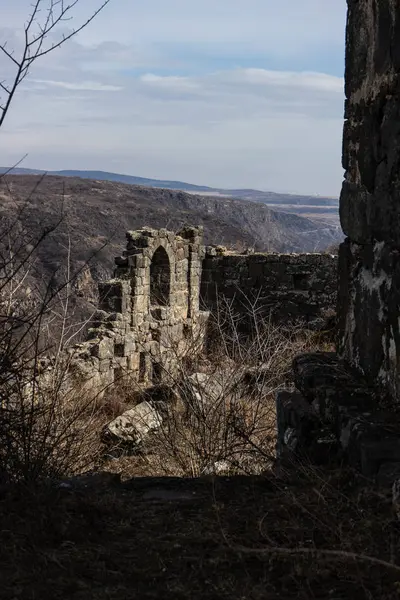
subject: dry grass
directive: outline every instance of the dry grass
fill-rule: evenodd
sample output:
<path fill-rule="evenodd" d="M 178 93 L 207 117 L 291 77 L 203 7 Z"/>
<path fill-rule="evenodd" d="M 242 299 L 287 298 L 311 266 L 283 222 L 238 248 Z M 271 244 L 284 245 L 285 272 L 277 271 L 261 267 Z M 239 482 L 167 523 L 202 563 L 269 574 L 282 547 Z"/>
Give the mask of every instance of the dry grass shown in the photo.
<path fill-rule="evenodd" d="M 98 433 L 109 419 L 97 407 L 96 396 L 88 394 L 85 389 L 85 396 L 78 385 L 64 390 L 59 382 L 59 372 L 50 374 L 45 385 L 34 380 L 31 390 L 27 393 L 26 388 L 20 389 L 13 385 L 10 391 L 9 402 L 3 402 L 0 414 L 0 446 L 1 476 L 7 481 L 17 481 L 22 480 L 29 482 L 46 478 L 58 478 L 77 474 L 98 466 L 101 456 L 101 446 Z M 55 377 L 58 381 L 55 386 Z"/>
<path fill-rule="evenodd" d="M 275 460 L 276 427 L 275 396 L 278 389 L 292 387 L 291 363 L 294 357 L 301 352 L 332 349 L 331 342 L 321 335 L 298 326 L 279 326 L 261 319 L 255 310 L 251 315 L 253 336 L 241 332 L 235 315 L 228 308 L 224 314 L 220 313 L 207 329 L 208 352 L 198 355 L 199 341 L 205 332 L 199 331 L 188 341 L 184 354 L 174 340 L 168 340 L 170 355 L 175 354 L 178 370 L 164 373 L 170 386 L 160 387 L 155 400 L 154 389 L 141 390 L 128 377 L 110 392 L 111 396 L 105 400 L 107 406 L 130 407 L 142 400 L 147 400 L 155 406 L 162 406 L 164 417 L 162 427 L 150 436 L 144 452 L 130 456 L 124 455 L 123 448 L 112 448 L 109 454 L 119 457 L 105 461 L 103 468 L 121 474 L 125 479 L 135 476 L 165 476 L 196 477 L 206 474 L 257 474 L 269 469 Z"/>

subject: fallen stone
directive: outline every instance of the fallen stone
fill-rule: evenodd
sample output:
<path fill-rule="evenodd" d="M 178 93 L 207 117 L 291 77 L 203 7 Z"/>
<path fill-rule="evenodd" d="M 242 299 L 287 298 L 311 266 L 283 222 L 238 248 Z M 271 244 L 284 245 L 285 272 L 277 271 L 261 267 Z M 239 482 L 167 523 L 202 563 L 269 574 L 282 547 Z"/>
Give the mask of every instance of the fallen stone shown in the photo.
<path fill-rule="evenodd" d="M 160 428 L 163 420 L 161 414 L 149 402 L 144 401 L 116 418 L 105 427 L 104 434 L 104 438 L 130 444 L 140 447 L 145 443 L 151 433 Z"/>
<path fill-rule="evenodd" d="M 193 402 L 200 408 L 205 406 L 209 403 L 221 400 L 227 387 L 219 377 L 199 372 L 200 373 L 195 373 L 187 377 L 184 383 L 184 388 L 188 398 L 189 403 Z"/>
<path fill-rule="evenodd" d="M 376 406 L 376 397 L 375 392 L 360 375 L 352 370 L 334 353 L 318 352 L 296 356 L 293 362 L 294 382 L 296 387 L 313 405 L 320 418 L 327 422 L 336 423 L 341 412 L 352 410 L 358 413 L 366 412 Z"/>
<path fill-rule="evenodd" d="M 316 414 L 309 402 L 298 392 L 278 391 L 276 397 L 277 433 L 277 455 L 280 456 L 286 449 L 293 453 L 303 451 L 309 448 L 313 437 L 319 429 L 319 422 Z"/>
<path fill-rule="evenodd" d="M 220 460 L 212 463 L 204 468 L 201 474 L 205 476 L 208 475 L 218 475 L 229 474 L 231 468 L 231 464 L 226 460 Z"/>

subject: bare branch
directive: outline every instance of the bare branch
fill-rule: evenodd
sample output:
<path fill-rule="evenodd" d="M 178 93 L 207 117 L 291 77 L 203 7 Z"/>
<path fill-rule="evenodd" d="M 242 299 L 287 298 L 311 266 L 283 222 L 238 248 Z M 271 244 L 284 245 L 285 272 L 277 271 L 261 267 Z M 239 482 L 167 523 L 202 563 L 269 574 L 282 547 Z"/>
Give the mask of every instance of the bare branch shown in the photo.
<path fill-rule="evenodd" d="M 0 45 L 0 50 L 2 50 L 10 60 L 12 60 L 19 68 L 19 64 L 17 60 L 13 57 L 11 53 L 9 53 L 6 49 L 6 43 L 2 45 Z"/>
<path fill-rule="evenodd" d="M 0 87 L 8 94 L 10 93 L 10 91 L 1 81 L 0 83 Z"/>
<path fill-rule="evenodd" d="M 14 163 L 14 165 L 8 169 L 3 173 L 0 174 L 0 180 L 8 174 L 20 164 L 24 161 L 27 156 L 27 154 L 26 154 L 16 163 Z"/>
<path fill-rule="evenodd" d="M 49 0 L 49 4 L 44 22 L 40 23 L 38 19 L 41 8 L 45 0 L 36 0 L 33 6 L 32 12 L 24 28 L 24 45 L 20 58 L 15 58 L 14 53 L 7 49 L 7 43 L 0 44 L 0 49 L 16 68 L 12 82 L 9 86 L 2 82 L 0 87 L 6 95 L 6 100 L 0 106 L 0 127 L 1 127 L 9 110 L 14 95 L 18 87 L 28 74 L 31 66 L 36 60 L 59 48 L 89 25 L 111 0 L 103 0 L 100 6 L 79 26 L 75 28 L 67 35 L 63 34 L 59 40 L 46 47 L 45 42 L 48 36 L 61 24 L 72 19 L 71 12 L 80 0 L 73 0 L 65 6 L 64 0 Z M 32 30 L 34 23 L 38 27 L 39 33 L 34 34 Z"/>
<path fill-rule="evenodd" d="M 63 35 L 63 38 L 59 42 L 54 44 L 49 48 L 39 53 L 34 55 L 33 60 L 35 60 L 49 53 L 53 50 L 62 46 L 65 42 L 69 40 L 85 28 L 100 12 L 111 0 L 105 0 L 98 10 L 95 11 L 89 19 L 78 28 L 73 30 L 71 33 L 66 36 Z M 49 29 L 46 33 L 47 33 L 51 30 Z M 75 4 L 79 0 L 76 0 Z M 51 29 L 54 27 L 52 25 Z"/>

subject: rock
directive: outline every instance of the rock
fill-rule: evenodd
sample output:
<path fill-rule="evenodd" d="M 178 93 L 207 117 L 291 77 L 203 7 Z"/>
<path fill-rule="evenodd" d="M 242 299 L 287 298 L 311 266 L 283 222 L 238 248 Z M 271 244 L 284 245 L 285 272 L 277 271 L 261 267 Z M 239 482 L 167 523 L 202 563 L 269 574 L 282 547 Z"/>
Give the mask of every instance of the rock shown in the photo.
<path fill-rule="evenodd" d="M 323 331 L 325 324 L 325 319 L 321 318 L 322 317 L 318 317 L 316 318 L 311 320 L 306 324 L 307 329 L 314 331 Z"/>
<path fill-rule="evenodd" d="M 263 363 L 254 367 L 248 367 L 243 374 L 241 381 L 244 385 L 253 386 L 262 385 L 273 379 L 276 376 L 272 370 L 269 363 Z"/>
<path fill-rule="evenodd" d="M 320 418 L 328 422 L 335 422 L 341 412 L 353 410 L 357 414 L 366 412 L 375 406 L 376 400 L 374 392 L 362 376 L 350 369 L 335 353 L 321 352 L 297 355 L 293 362 L 294 381 L 296 387 L 313 405 Z"/>
<path fill-rule="evenodd" d="M 116 418 L 107 425 L 104 431 L 105 438 L 130 444 L 137 446 L 142 446 L 146 441 L 150 433 L 159 429 L 162 424 L 163 419 L 159 412 L 149 402 L 144 401 Z"/>
<path fill-rule="evenodd" d="M 296 392 L 278 391 L 276 397 L 277 429 L 277 454 L 279 458 L 288 451 L 300 455 L 308 450 L 311 444 L 313 438 L 319 430 L 320 426 L 317 416 L 311 405 L 300 393 Z"/>
<path fill-rule="evenodd" d="M 194 373 L 186 378 L 184 384 L 185 391 L 187 394 L 189 403 L 200 408 L 205 407 L 208 403 L 213 402 L 220 401 L 223 397 L 226 386 L 220 377 L 203 373 Z"/>
<path fill-rule="evenodd" d="M 172 412 L 175 414 L 181 414 L 184 410 L 182 401 L 176 390 L 170 385 L 163 384 L 161 385 L 157 385 L 151 386 L 140 392 L 136 395 L 137 403 L 140 403 L 146 401 L 159 413 L 160 413 L 163 419 L 168 418 Z"/>
<path fill-rule="evenodd" d="M 229 474 L 231 468 L 231 464 L 226 460 L 219 460 L 205 467 L 202 472 L 202 475 L 218 475 Z"/>

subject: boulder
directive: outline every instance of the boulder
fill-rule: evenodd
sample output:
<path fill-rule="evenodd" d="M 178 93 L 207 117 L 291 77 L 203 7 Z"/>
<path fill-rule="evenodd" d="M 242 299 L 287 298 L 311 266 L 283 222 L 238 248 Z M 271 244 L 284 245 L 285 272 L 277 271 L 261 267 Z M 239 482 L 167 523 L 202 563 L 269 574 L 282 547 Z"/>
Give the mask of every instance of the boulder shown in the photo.
<path fill-rule="evenodd" d="M 213 374 L 210 375 L 205 373 L 198 372 L 186 377 L 182 387 L 183 398 L 182 398 L 187 410 L 202 410 L 221 401 L 226 396 L 229 391 L 229 387 L 228 383 L 221 380 L 221 378 Z"/>
<path fill-rule="evenodd" d="M 145 401 L 126 411 L 112 421 L 105 427 L 104 434 L 105 438 L 140 447 L 145 443 L 151 432 L 155 431 L 161 427 L 163 419 L 161 415 L 149 402 Z"/>

